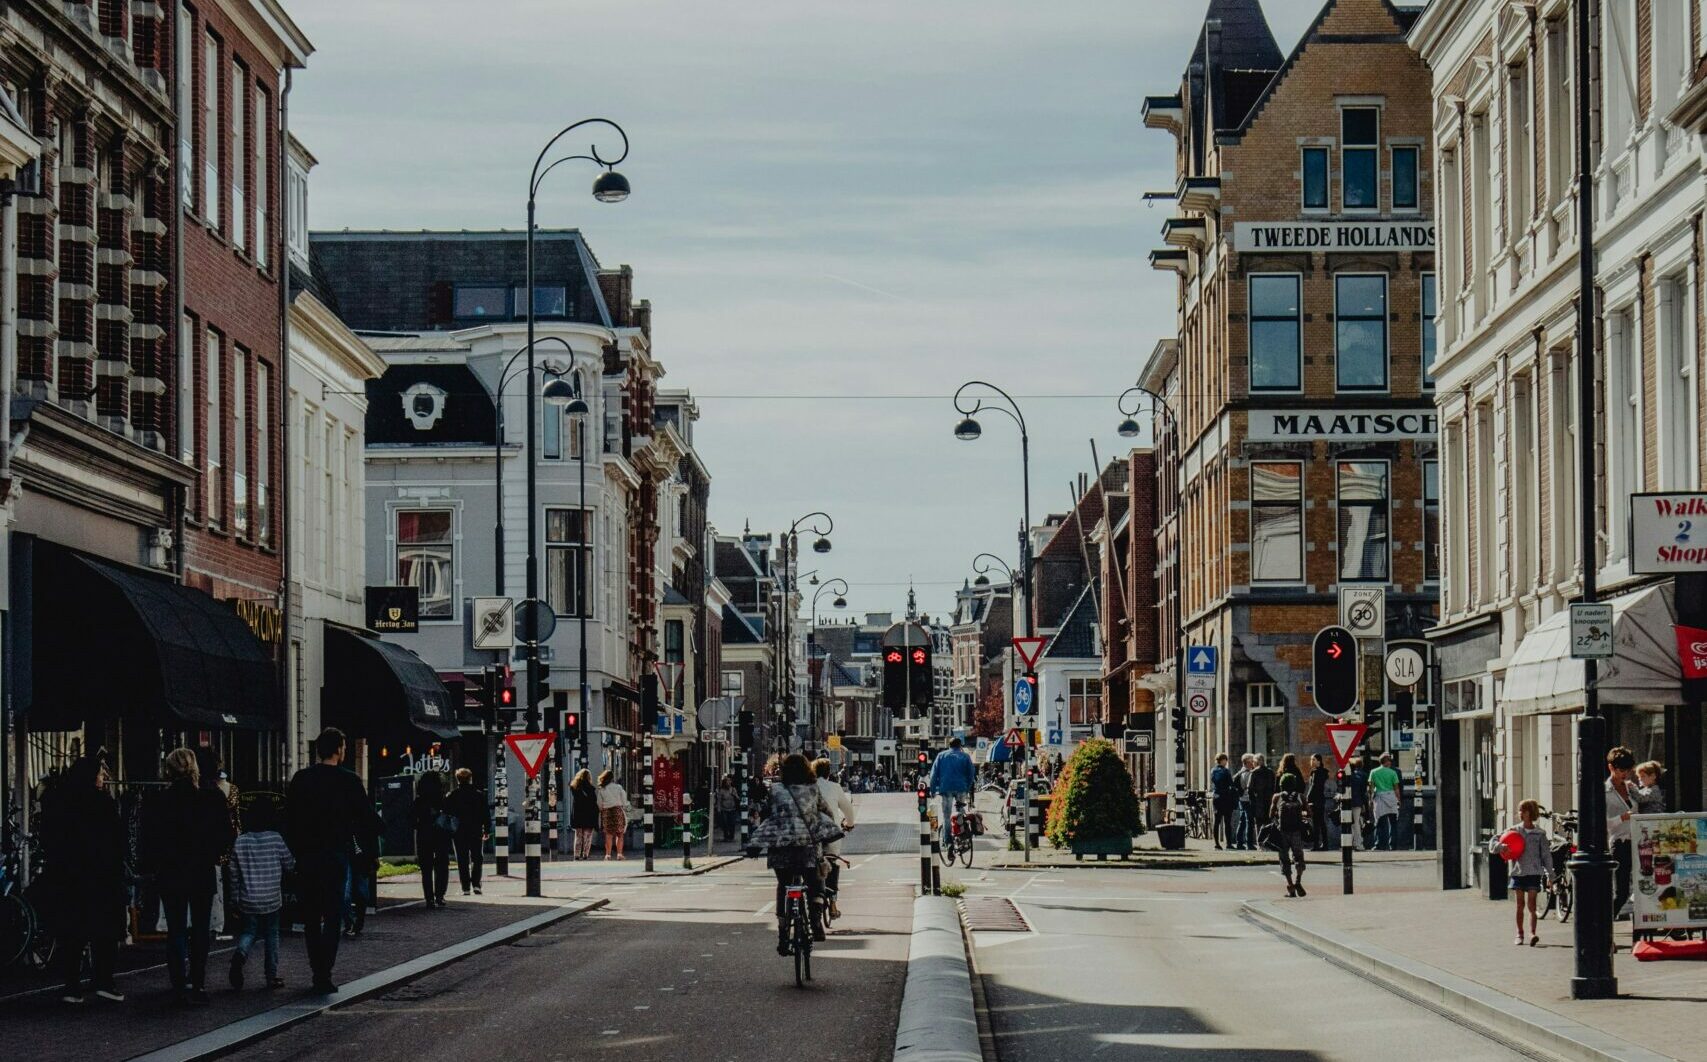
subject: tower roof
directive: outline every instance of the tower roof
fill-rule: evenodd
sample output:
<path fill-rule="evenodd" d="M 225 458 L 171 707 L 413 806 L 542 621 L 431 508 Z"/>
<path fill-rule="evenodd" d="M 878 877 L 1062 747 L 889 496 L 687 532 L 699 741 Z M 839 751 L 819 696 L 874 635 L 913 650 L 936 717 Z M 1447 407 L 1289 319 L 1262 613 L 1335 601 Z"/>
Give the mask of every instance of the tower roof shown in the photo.
<path fill-rule="evenodd" d="M 1285 61 L 1269 26 L 1259 0 L 1211 0 L 1204 21 L 1218 20 L 1221 25 L 1221 39 L 1217 62 L 1223 69 L 1244 70 L 1275 70 Z M 1206 29 L 1200 33 L 1191 61 L 1194 66 L 1205 62 L 1208 35 Z"/>

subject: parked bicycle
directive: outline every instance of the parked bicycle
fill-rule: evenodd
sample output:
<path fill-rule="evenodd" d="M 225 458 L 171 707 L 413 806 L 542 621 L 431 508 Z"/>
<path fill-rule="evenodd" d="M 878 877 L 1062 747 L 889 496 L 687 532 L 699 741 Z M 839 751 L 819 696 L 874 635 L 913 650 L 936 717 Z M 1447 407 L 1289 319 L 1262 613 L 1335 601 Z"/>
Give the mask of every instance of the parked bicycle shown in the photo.
<path fill-rule="evenodd" d="M 1186 794 L 1186 824 L 1189 837 L 1210 841 L 1213 831 L 1213 817 L 1209 807 L 1209 801 L 1207 793 L 1203 791 L 1191 791 Z"/>
<path fill-rule="evenodd" d="M 1556 834 L 1551 843 L 1550 858 L 1550 871 L 1546 885 L 1547 901 L 1539 916 L 1544 919 L 1550 913 L 1558 911 L 1558 921 L 1562 924 L 1569 920 L 1574 905 L 1573 888 L 1567 864 L 1576 851 L 1575 837 L 1578 831 L 1579 822 L 1575 812 L 1556 813 L 1543 809 L 1540 816 L 1552 820 L 1556 828 Z"/>

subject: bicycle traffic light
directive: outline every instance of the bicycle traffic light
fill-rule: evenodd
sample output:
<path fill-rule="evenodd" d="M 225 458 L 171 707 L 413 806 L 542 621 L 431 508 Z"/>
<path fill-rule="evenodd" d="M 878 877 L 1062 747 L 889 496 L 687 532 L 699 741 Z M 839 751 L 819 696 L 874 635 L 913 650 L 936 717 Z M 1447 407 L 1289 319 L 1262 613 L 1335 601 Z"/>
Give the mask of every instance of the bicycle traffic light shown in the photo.
<path fill-rule="evenodd" d="M 883 649 L 883 696 L 884 706 L 893 710 L 905 708 L 908 698 L 907 671 L 907 656 L 904 647 L 894 646 Z"/>
<path fill-rule="evenodd" d="M 1330 626 L 1319 630 L 1313 642 L 1313 694 L 1316 705 L 1328 715 L 1338 717 L 1349 713 L 1358 702 L 1360 665 L 1357 641 L 1350 631 L 1340 626 Z"/>
<path fill-rule="evenodd" d="M 931 650 L 928 645 L 912 646 L 909 651 L 908 670 L 908 689 L 910 705 L 915 714 L 923 714 L 931 703 L 934 690 L 934 674 L 931 662 Z"/>

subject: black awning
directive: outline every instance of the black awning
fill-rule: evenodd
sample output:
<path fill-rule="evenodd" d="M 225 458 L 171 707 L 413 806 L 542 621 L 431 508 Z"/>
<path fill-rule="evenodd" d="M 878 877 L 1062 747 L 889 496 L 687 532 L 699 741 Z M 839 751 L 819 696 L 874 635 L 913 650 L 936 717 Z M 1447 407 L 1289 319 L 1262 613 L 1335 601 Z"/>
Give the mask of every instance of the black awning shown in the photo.
<path fill-rule="evenodd" d="M 456 701 L 432 667 L 410 650 L 359 631 L 327 623 L 325 627 L 322 720 L 358 737 L 383 737 L 411 728 L 442 738 L 458 738 Z"/>
<path fill-rule="evenodd" d="M 157 725 L 260 730 L 283 729 L 284 720 L 273 657 L 231 607 L 202 592 L 138 569 L 130 569 L 40 541 L 35 544 L 31 593 L 32 685 L 27 713 L 34 730 L 72 729 L 93 718 L 142 717 Z"/>

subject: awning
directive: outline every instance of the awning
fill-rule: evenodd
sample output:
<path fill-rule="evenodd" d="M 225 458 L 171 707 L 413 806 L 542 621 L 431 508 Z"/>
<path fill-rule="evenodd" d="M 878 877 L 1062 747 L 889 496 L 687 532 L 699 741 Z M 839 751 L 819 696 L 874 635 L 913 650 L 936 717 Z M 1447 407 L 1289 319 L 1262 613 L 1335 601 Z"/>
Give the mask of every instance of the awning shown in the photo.
<path fill-rule="evenodd" d="M 1601 704 L 1656 705 L 1682 704 L 1681 671 L 1676 655 L 1674 590 L 1668 582 L 1612 600 L 1614 657 L 1599 662 L 1597 685 Z M 1563 608 L 1527 634 L 1508 665 L 1502 702 L 1509 716 L 1578 710 L 1584 706 L 1584 662 L 1571 658 L 1569 610 Z"/>
<path fill-rule="evenodd" d="M 274 663 L 269 653 L 230 605 L 168 578 L 102 561 L 40 540 L 33 544 L 30 633 L 32 645 L 29 702 L 25 708 L 32 730 L 71 730 L 94 718 L 141 718 L 161 727 L 282 729 L 284 721 Z"/>
<path fill-rule="evenodd" d="M 384 737 L 411 728 L 445 739 L 458 737 L 456 701 L 431 666 L 410 650 L 359 631 L 329 623 L 325 625 L 322 713 L 325 724 L 338 726 L 355 737 Z"/>

